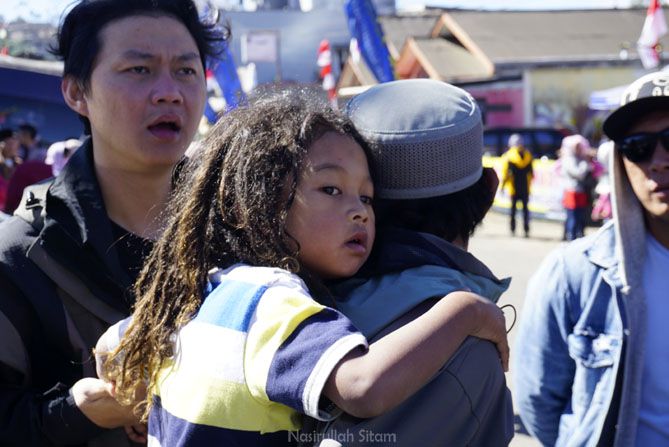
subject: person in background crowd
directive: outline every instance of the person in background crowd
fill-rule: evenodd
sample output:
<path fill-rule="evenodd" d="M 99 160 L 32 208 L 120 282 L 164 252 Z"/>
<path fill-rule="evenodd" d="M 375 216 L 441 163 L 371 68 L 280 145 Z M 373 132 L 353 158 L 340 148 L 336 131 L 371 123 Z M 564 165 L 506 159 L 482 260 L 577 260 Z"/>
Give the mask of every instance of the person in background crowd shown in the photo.
<path fill-rule="evenodd" d="M 19 165 L 11 179 L 8 186 L 7 195 L 4 211 L 10 214 L 17 208 L 22 198 L 25 187 L 39 182 L 50 177 L 58 175 L 69 158 L 81 144 L 81 141 L 76 139 L 68 139 L 68 140 L 52 144 L 49 148 L 44 161 L 33 159 L 25 161 Z"/>
<path fill-rule="evenodd" d="M 594 191 L 596 195 L 591 214 L 592 220 L 606 222 L 612 217 L 612 207 L 610 197 L 610 190 L 609 169 L 610 161 L 614 148 L 614 142 L 607 140 L 599 145 L 596 156 L 598 164 L 601 168 L 601 171 L 597 178 L 597 183 Z"/>
<path fill-rule="evenodd" d="M 669 446 L 669 339 L 666 328 L 669 317 L 669 187 L 669 80 L 669 72 L 662 71 L 646 75 L 633 82 L 624 92 L 620 106 L 604 122 L 603 131 L 615 143 L 609 166 L 613 218 L 597 232 L 560 247 L 546 258 L 528 285 L 524 311 L 517 336 L 513 361 L 515 400 L 525 427 L 546 446 L 599 446 L 630 447 Z"/>
<path fill-rule="evenodd" d="M 46 149 L 39 146 L 37 129 L 33 126 L 29 124 L 22 124 L 18 126 L 16 135 L 18 139 L 20 147 L 19 148 L 19 156 L 25 161 L 31 161 L 33 160 L 43 162 L 46 155 Z"/>
<path fill-rule="evenodd" d="M 506 188 L 511 200 L 510 223 L 510 230 L 512 235 L 515 235 L 516 225 L 516 213 L 518 201 L 523 205 L 523 222 L 524 236 L 529 237 L 530 228 L 529 224 L 530 220 L 528 205 L 530 195 L 531 184 L 533 177 L 533 170 L 532 166 L 533 160 L 532 154 L 525 148 L 523 139 L 520 134 L 513 134 L 509 137 L 508 146 L 509 148 L 502 157 L 503 161 L 500 187 Z"/>
<path fill-rule="evenodd" d="M 74 153 L 81 145 L 83 143 L 78 139 L 70 138 L 66 140 L 53 143 L 48 149 L 46 154 L 45 163 L 51 166 L 52 172 L 54 176 L 57 176 L 64 167 L 67 162 Z"/>
<path fill-rule="evenodd" d="M 38 160 L 28 160 L 20 164 L 16 169 L 8 184 L 6 200 L 4 210 L 7 214 L 12 214 L 19 204 L 23 194 L 24 189 L 28 186 L 39 182 L 52 176 L 52 170 L 50 166 L 43 162 Z"/>
<path fill-rule="evenodd" d="M 204 109 L 206 87 L 204 71 L 206 58 L 216 56 L 218 46 L 227 36 L 215 25 L 202 23 L 194 2 L 187 0 L 82 0 L 72 7 L 61 22 L 54 52 L 64 60 L 62 91 L 66 104 L 81 117 L 88 137 L 55 179 L 33 190 L 36 194 L 20 204 L 14 215 L 0 225 L 0 400 L 0 444 L 14 446 L 123 446 L 131 443 L 122 428 L 137 421 L 130 408 L 123 407 L 112 397 L 110 385 L 95 377 L 95 365 L 90 352 L 105 328 L 128 315 L 135 301 L 132 286 L 148 252 L 164 226 L 159 218 L 170 195 L 173 171 L 194 136 Z"/>
<path fill-rule="evenodd" d="M 587 211 L 589 205 L 588 176 L 592 176 L 594 169 L 590 145 L 587 139 L 577 134 L 565 137 L 560 148 L 561 172 L 564 187 L 563 198 L 563 206 L 566 212 L 565 231 L 565 240 L 570 241 L 583 236 L 586 223 Z"/>
<path fill-rule="evenodd" d="M 15 171 L 17 166 L 21 164 L 22 160 L 18 155 L 19 144 L 14 132 L 11 128 L 0 129 L 0 210 L 4 209 L 7 197 L 9 182 Z"/>

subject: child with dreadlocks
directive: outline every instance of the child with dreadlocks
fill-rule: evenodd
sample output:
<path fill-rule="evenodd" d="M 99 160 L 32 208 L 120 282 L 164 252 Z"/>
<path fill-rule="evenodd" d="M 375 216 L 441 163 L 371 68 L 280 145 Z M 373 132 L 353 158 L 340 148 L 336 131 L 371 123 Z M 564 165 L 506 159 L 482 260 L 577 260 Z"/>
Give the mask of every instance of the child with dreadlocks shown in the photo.
<path fill-rule="evenodd" d="M 114 383 L 117 399 L 129 405 L 137 402 L 137 392 L 149 379 L 147 396 L 137 407 L 148 420 L 149 437 L 163 445 L 286 445 L 292 438 L 285 432 L 300 429 L 302 413 L 324 421 L 332 418 L 336 407 L 359 417 L 375 417 L 400 403 L 426 383 L 454 352 L 461 333 L 490 339 L 507 352 L 503 318 L 497 306 L 473 294 L 458 291 L 451 300 L 442 300 L 421 317 L 370 345 L 344 315 L 312 298 L 328 301 L 324 281 L 348 277 L 357 272 L 369 255 L 375 237 L 375 218 L 372 206 L 374 188 L 368 162 L 368 147 L 349 120 L 302 91 L 269 94 L 249 107 L 233 111 L 220 120 L 201 149 L 185 167 L 180 185 L 171 203 L 173 212 L 136 285 L 138 300 L 133 316 L 111 327 L 98 344 L 98 354 L 118 344 L 107 360 L 98 357 L 99 374 Z M 119 344 L 114 340 L 128 326 Z"/>

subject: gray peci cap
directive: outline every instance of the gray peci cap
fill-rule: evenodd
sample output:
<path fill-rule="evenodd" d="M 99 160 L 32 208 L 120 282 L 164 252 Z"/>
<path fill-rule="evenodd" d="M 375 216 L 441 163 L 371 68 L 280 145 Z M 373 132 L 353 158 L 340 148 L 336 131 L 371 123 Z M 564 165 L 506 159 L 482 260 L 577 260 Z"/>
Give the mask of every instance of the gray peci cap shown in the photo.
<path fill-rule="evenodd" d="M 462 89 L 443 82 L 426 79 L 412 79 L 379 84 L 350 100 L 346 107 L 346 112 L 362 135 L 370 142 L 373 154 L 372 165 L 377 175 L 376 196 L 387 199 L 415 199 L 439 196 L 459 191 L 473 185 L 482 175 L 483 134 L 480 109 L 472 96 Z"/>

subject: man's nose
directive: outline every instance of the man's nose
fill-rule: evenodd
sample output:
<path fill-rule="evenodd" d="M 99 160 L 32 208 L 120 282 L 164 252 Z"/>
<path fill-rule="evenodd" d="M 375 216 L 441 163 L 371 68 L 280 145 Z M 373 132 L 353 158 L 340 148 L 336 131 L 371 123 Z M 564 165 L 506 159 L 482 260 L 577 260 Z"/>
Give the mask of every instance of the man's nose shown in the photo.
<path fill-rule="evenodd" d="M 669 147 L 662 142 L 660 138 L 658 138 L 655 149 L 651 158 L 650 170 L 659 171 L 669 169 Z"/>
<path fill-rule="evenodd" d="M 161 103 L 181 103 L 183 99 L 179 84 L 172 74 L 168 72 L 160 74 L 156 80 L 152 94 L 152 102 L 156 104 Z"/>

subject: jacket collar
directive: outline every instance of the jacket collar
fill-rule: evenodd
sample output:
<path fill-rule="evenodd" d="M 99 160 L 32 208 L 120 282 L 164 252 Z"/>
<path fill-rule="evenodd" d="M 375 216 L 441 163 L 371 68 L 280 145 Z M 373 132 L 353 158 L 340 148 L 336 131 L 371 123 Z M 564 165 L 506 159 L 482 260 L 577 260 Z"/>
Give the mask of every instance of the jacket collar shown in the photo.
<path fill-rule="evenodd" d="M 106 211 L 98 181 L 95 172 L 92 142 L 90 137 L 72 156 L 62 171 L 55 179 L 47 195 L 45 224 L 40 236 L 51 256 L 77 273 L 80 278 L 99 296 L 107 296 L 106 301 L 118 305 L 120 296 L 132 286 L 132 280 L 125 270 L 121 267 L 117 252 L 113 247 L 114 243 L 111 224 Z"/>
<path fill-rule="evenodd" d="M 584 253 L 587 259 L 592 263 L 605 269 L 609 269 L 617 266 L 619 262 L 616 251 L 615 244 L 615 232 L 613 226 L 613 222 L 609 221 L 596 233 L 592 236 L 593 240 L 585 250 Z"/>
<path fill-rule="evenodd" d="M 68 234 L 80 244 L 95 242 L 97 236 L 101 233 L 105 235 L 109 225 L 101 193 L 95 172 L 92 143 L 89 137 L 73 155 L 60 174 L 55 179 L 49 191 L 49 195 L 47 199 L 47 210 L 54 219 L 67 230 Z M 67 213 L 71 219 L 62 219 Z M 111 233 L 107 236 L 111 237 Z"/>
<path fill-rule="evenodd" d="M 532 162 L 532 158 L 530 153 L 528 149 L 524 149 L 522 155 L 518 146 L 512 146 L 507 152 L 507 159 L 520 168 L 524 168 Z"/>
<path fill-rule="evenodd" d="M 417 232 L 394 227 L 392 228 L 384 228 L 379 231 L 373 254 L 360 272 L 358 276 L 372 276 L 381 275 L 425 265 L 433 265 L 446 267 L 488 278 L 498 284 L 507 281 L 498 279 L 483 263 L 470 253 L 432 234 Z"/>
<path fill-rule="evenodd" d="M 603 276 L 609 284 L 618 289 L 624 287 L 620 266 L 619 251 L 616 245 L 616 234 L 613 221 L 609 221 L 597 232 L 586 239 L 589 240 L 588 245 L 583 252 L 587 260 L 593 264 L 601 267 Z"/>

